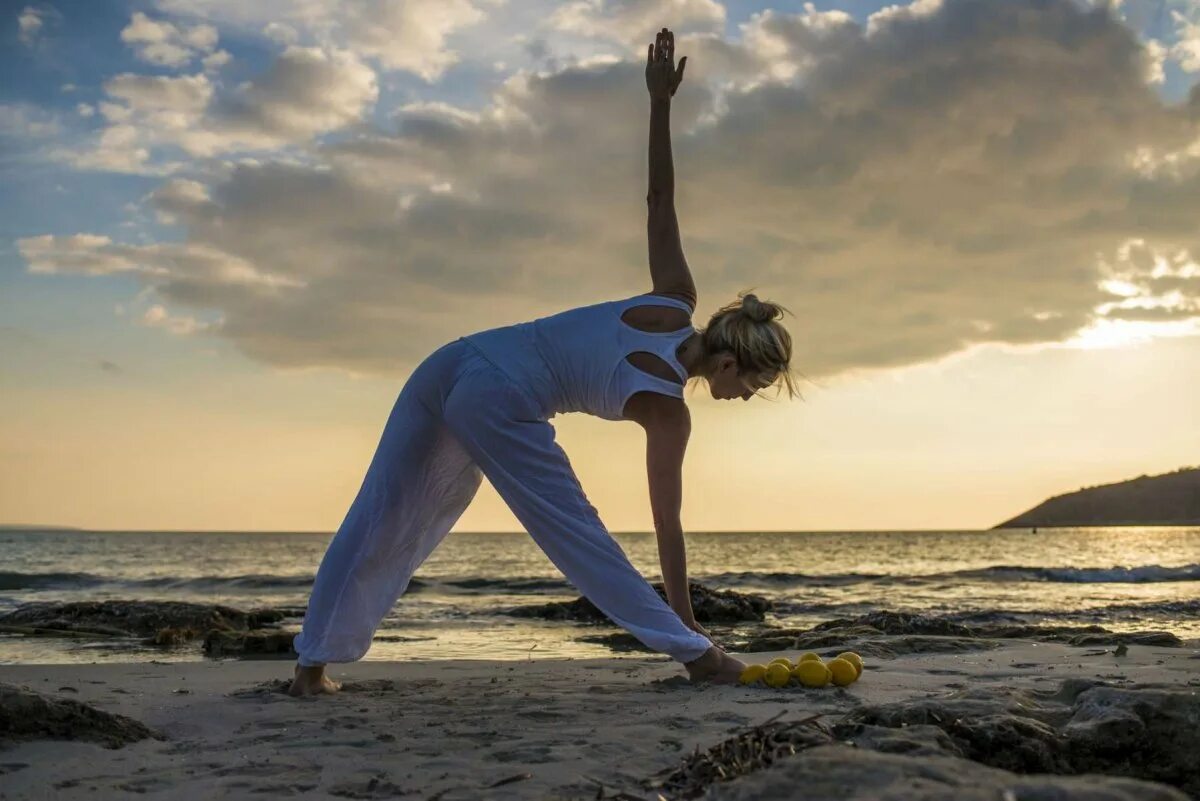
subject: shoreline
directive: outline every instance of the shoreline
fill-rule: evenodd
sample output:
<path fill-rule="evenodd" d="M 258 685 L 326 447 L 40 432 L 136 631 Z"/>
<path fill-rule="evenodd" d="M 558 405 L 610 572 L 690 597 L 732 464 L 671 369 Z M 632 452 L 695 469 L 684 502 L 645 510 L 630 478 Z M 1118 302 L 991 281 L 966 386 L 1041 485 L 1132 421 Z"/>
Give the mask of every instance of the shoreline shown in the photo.
<path fill-rule="evenodd" d="M 131 717 L 163 735 L 111 750 L 90 742 L 39 740 L 17 743 L 0 754 L 6 798 L 184 797 L 441 798 L 597 798 L 598 787 L 635 798 L 654 798 L 640 781 L 679 765 L 684 757 L 767 721 L 793 721 L 816 715 L 830 723 L 875 706 L 944 698 L 967 692 L 1000 698 L 1013 690 L 1050 698 L 1070 678 L 1119 688 L 1164 688 L 1194 697 L 1200 692 L 1200 640 L 1174 648 L 1132 645 L 1119 657 L 1113 649 L 998 639 L 992 649 L 955 653 L 914 653 L 868 660 L 861 680 L 845 689 L 802 690 L 689 685 L 682 667 L 663 657 L 400 662 L 369 661 L 331 667 L 331 675 L 347 685 L 334 697 L 295 700 L 280 691 L 292 672 L 290 661 L 218 661 L 0 666 L 0 682 Z M 799 653 L 771 651 L 738 655 L 754 663 Z M 754 774 L 727 784 L 727 789 L 762 777 Z"/>

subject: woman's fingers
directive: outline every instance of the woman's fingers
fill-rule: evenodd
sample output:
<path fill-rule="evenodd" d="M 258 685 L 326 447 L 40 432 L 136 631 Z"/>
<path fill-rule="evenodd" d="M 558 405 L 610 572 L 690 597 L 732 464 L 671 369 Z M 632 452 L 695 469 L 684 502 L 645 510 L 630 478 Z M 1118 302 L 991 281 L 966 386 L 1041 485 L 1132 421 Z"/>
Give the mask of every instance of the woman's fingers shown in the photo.
<path fill-rule="evenodd" d="M 647 58 L 647 67 L 657 62 L 672 63 L 674 50 L 674 33 L 664 27 L 656 36 L 654 44 L 648 45 Z M 681 61 L 676 73 L 677 81 L 682 79 L 683 64 L 687 61 L 685 56 Z"/>

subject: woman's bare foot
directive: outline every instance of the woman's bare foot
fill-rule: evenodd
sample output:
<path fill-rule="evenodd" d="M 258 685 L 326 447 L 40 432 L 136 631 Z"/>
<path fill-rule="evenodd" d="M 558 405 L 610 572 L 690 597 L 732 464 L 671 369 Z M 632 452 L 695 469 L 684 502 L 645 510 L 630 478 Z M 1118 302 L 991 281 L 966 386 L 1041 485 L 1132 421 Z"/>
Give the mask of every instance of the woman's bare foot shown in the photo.
<path fill-rule="evenodd" d="M 729 655 L 714 645 L 699 658 L 684 664 L 693 683 L 711 682 L 717 684 L 737 684 L 746 664 Z"/>
<path fill-rule="evenodd" d="M 312 695 L 337 693 L 341 688 L 341 684 L 329 678 L 325 673 L 325 666 L 319 666 L 303 667 L 297 664 L 295 670 L 294 679 L 288 691 L 289 695 L 298 697 Z"/>

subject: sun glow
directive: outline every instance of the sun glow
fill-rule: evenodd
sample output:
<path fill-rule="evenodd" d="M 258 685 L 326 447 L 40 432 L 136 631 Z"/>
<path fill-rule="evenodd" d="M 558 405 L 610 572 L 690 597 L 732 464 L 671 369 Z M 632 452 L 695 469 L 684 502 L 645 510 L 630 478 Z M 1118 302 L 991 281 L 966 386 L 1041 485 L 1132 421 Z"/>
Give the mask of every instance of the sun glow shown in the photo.
<path fill-rule="evenodd" d="M 1157 322 L 1101 319 L 1087 327 L 1079 330 L 1074 337 L 1062 343 L 1061 347 L 1085 350 L 1112 348 L 1119 348 L 1142 344 L 1158 337 L 1173 337 L 1194 335 L 1200 332 L 1200 318 L 1179 321 Z"/>

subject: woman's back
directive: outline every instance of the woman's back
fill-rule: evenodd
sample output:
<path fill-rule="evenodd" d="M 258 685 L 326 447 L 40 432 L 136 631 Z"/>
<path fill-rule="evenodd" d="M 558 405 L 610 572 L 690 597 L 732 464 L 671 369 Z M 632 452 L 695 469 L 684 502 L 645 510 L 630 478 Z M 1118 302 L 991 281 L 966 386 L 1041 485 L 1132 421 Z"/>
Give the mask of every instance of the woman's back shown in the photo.
<path fill-rule="evenodd" d="M 690 317 L 691 309 L 684 301 L 662 295 L 646 294 L 577 308 L 527 322 L 485 331 L 463 337 L 528 393 L 545 419 L 562 412 L 583 412 L 613 420 L 623 419 L 622 411 L 629 396 L 640 391 L 652 391 L 681 399 L 687 373 L 676 357 L 676 349 L 694 330 L 689 321 L 677 330 L 660 332 L 640 330 L 621 318 L 630 308 L 652 306 L 680 309 Z M 676 378 L 657 377 L 634 366 L 627 357 L 636 353 L 649 353 L 666 363 Z"/>

